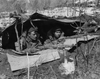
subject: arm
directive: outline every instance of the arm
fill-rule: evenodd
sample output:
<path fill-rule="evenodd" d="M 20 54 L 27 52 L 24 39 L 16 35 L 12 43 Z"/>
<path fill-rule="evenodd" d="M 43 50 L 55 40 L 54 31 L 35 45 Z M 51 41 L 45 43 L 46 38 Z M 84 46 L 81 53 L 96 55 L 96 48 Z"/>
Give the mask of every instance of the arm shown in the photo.
<path fill-rule="evenodd" d="M 42 46 L 42 44 L 39 40 L 37 43 L 33 43 L 32 46 L 24 50 L 25 52 L 34 53 L 42 49 L 38 48 Z"/>

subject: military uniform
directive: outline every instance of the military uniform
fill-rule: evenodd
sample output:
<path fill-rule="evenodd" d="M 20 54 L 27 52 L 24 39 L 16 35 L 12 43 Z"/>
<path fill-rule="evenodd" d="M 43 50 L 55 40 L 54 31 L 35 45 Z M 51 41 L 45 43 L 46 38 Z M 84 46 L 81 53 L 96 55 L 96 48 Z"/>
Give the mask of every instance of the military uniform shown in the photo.
<path fill-rule="evenodd" d="M 33 48 L 38 46 L 42 44 L 41 43 L 40 40 L 33 41 L 29 36 L 25 39 L 26 38 L 22 39 L 22 48 L 23 50 L 27 48 Z"/>
<path fill-rule="evenodd" d="M 65 38 L 66 37 L 62 36 L 58 39 L 53 38 L 55 39 L 47 39 L 44 43 L 45 46 L 48 47 L 58 47 L 58 45 L 63 45 L 63 44 L 65 40 Z"/>
<path fill-rule="evenodd" d="M 37 35 L 34 29 L 35 28 L 30 28 L 27 36 L 25 33 L 24 33 L 21 38 L 20 40 L 20 44 L 17 49 L 19 52 L 19 48 L 20 49 L 24 51 L 28 51 L 29 53 L 29 49 L 30 50 L 34 51 L 40 44 L 41 46 L 41 44 L 40 40 L 39 40 Z M 35 34 L 30 34 L 33 32 Z M 18 43 L 18 42 L 17 41 L 17 43 Z"/>

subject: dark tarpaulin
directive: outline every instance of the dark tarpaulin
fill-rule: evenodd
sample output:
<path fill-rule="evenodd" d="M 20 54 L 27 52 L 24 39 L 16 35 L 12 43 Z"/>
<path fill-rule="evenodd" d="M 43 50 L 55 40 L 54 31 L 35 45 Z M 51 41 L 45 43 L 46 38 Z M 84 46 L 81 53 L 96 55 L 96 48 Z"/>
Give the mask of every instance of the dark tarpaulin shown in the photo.
<path fill-rule="evenodd" d="M 49 30 L 55 27 L 60 27 L 64 32 L 66 37 L 67 36 L 75 35 L 75 33 L 73 31 L 77 29 L 73 28 L 78 26 L 77 25 L 81 24 L 80 23 L 79 21 L 64 23 L 66 22 L 61 22 L 51 18 L 45 16 L 37 13 L 34 14 L 30 16 L 30 19 L 29 19 L 23 23 L 23 25 L 22 24 L 19 20 L 19 22 L 17 22 L 17 28 L 19 36 L 20 37 L 21 36 L 21 32 L 24 31 L 28 31 L 29 28 L 34 26 L 31 25 L 33 24 L 35 27 L 38 27 L 38 31 L 41 37 L 42 35 L 43 39 L 42 41 L 44 41 L 46 39 L 47 33 Z M 4 30 L 2 38 L 3 42 L 2 40 L 2 47 L 5 49 L 9 49 L 7 48 L 11 49 L 14 49 L 14 44 L 17 40 L 16 34 L 15 30 L 16 22 L 14 24 L 9 27 L 5 30 Z M 22 26 L 23 26 L 23 30 L 22 31 Z M 75 26 L 73 27 L 71 25 Z M 31 23 L 32 21 L 32 24 Z"/>
<path fill-rule="evenodd" d="M 15 49 L 14 44 L 15 41 L 17 41 L 16 32 L 15 31 L 15 27 L 17 22 L 14 23 L 14 24 L 10 26 L 6 29 L 3 31 L 2 36 L 2 48 L 3 48 L 6 49 L 4 48 L 11 49 Z M 22 24 L 20 23 L 18 23 L 17 25 L 17 29 L 20 36 L 21 33 L 21 28 Z"/>
<path fill-rule="evenodd" d="M 47 32 L 51 29 L 55 27 L 59 27 L 64 31 L 65 35 L 66 36 L 70 36 L 76 34 L 76 33 L 72 31 L 76 30 L 75 26 L 76 27 L 80 27 L 78 26 L 83 25 L 83 21 L 82 23 L 78 20 L 68 20 L 67 18 L 68 22 L 62 22 L 51 18 L 47 18 L 46 16 L 36 13 L 34 14 L 30 17 L 34 20 L 32 21 L 34 25 L 34 26 L 38 27 L 38 30 L 40 34 L 43 34 L 41 35 L 45 37 Z M 33 19 L 38 19 L 36 20 Z"/>

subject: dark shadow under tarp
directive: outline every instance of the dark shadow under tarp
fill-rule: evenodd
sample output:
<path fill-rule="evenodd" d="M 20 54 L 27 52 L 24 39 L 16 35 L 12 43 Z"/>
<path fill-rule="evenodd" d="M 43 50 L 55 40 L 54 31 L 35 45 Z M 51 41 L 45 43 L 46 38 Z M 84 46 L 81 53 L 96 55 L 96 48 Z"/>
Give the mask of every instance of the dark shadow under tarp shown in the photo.
<path fill-rule="evenodd" d="M 76 34 L 72 31 L 76 30 L 74 27 L 76 27 L 80 25 L 80 22 L 75 20 L 76 21 L 71 22 L 73 21 L 69 22 L 70 21 L 66 22 L 61 22 L 51 18 L 45 16 L 37 13 L 36 13 L 32 15 L 31 15 L 29 19 L 22 24 L 20 21 L 15 22 L 14 24 L 10 26 L 6 29 L 3 31 L 2 40 L 2 48 L 7 49 L 15 49 L 15 45 L 14 44 L 17 40 L 17 38 L 15 30 L 15 25 L 17 28 L 17 29 L 19 37 L 20 37 L 23 31 L 28 31 L 30 27 L 33 27 L 32 24 L 36 27 L 38 27 L 38 33 L 41 34 L 39 35 L 43 37 L 42 42 L 46 39 L 47 33 L 49 30 L 55 27 L 60 27 L 64 32 L 66 37 L 67 36 L 71 36 Z M 83 24 L 82 22 L 81 24 Z M 71 26 L 75 26 L 73 27 Z"/>

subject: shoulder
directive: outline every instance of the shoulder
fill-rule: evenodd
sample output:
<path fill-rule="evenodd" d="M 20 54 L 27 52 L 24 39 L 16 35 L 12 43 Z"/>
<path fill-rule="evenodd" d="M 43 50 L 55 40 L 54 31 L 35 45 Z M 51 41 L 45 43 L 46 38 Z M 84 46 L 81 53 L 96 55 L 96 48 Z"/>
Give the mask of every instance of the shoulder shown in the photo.
<path fill-rule="evenodd" d="M 52 40 L 48 39 L 44 42 L 44 44 L 51 43 L 51 41 Z"/>
<path fill-rule="evenodd" d="M 65 36 L 61 36 L 59 39 L 59 40 L 63 40 L 67 38 Z"/>
<path fill-rule="evenodd" d="M 39 39 L 38 41 L 38 45 L 42 45 L 41 41 Z"/>

